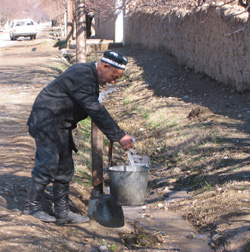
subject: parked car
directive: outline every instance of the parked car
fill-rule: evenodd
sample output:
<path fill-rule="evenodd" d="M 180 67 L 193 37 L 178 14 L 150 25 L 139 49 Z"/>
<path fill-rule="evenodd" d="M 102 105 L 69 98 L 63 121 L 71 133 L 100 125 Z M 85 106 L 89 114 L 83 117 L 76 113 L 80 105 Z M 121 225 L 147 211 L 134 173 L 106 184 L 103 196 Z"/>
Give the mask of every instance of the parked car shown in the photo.
<path fill-rule="evenodd" d="M 11 22 L 10 31 L 10 38 L 11 40 L 15 40 L 20 37 L 30 37 L 31 40 L 36 38 L 37 33 L 37 29 L 34 21 L 30 19 L 22 19 L 20 20 L 14 20 Z"/>

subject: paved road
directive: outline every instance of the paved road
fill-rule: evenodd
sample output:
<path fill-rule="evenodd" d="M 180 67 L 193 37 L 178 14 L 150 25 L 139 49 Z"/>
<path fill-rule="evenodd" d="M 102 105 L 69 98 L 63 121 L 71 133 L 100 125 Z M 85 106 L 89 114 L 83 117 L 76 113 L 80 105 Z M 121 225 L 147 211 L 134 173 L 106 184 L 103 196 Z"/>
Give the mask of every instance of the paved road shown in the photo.
<path fill-rule="evenodd" d="M 18 43 L 18 41 L 23 40 L 28 40 L 31 38 L 23 38 L 23 37 L 18 39 L 17 41 L 11 41 L 10 38 L 9 34 L 9 30 L 4 30 L 6 31 L 0 32 L 0 57 L 1 55 L 1 47 L 9 47 L 14 45 Z M 50 25 L 49 23 L 45 23 L 37 25 L 38 32 L 37 37 L 38 38 L 40 38 L 40 32 Z"/>
<path fill-rule="evenodd" d="M 2 32 L 0 33 L 0 56 L 2 56 L 2 51 L 1 53 L 2 49 L 1 48 L 4 47 L 9 47 L 14 45 L 19 41 L 11 41 L 9 37 L 9 32 L 7 31 Z"/>
<path fill-rule="evenodd" d="M 4 31 L 6 32 L 1 32 L 0 35 L 0 47 L 10 46 L 15 43 L 17 42 L 15 41 L 10 41 L 9 35 L 8 31 Z"/>

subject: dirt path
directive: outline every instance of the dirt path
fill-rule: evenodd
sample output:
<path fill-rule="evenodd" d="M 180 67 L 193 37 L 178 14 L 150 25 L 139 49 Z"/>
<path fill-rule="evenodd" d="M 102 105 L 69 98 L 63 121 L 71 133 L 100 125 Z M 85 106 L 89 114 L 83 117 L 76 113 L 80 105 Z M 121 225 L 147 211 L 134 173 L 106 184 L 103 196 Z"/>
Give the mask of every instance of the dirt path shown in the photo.
<path fill-rule="evenodd" d="M 97 251 L 103 242 L 113 245 L 120 241 L 118 233 L 130 229 L 127 227 L 114 231 L 108 228 L 104 228 L 95 223 L 91 222 L 83 225 L 61 227 L 56 225 L 43 223 L 27 215 L 22 214 L 25 198 L 30 182 L 30 175 L 34 162 L 34 141 L 29 136 L 27 130 L 26 123 L 33 101 L 40 90 L 59 74 L 60 68 L 63 64 L 59 56 L 61 51 L 52 47 L 54 42 L 45 38 L 31 41 L 27 40 L 18 41 L 14 46 L 6 48 L 2 48 L 0 62 L 1 87 L 0 102 L 0 154 L 1 158 L 0 171 L 0 251 L 93 251 Z M 73 196 L 75 204 L 80 205 L 80 209 L 86 214 L 86 201 L 89 196 L 89 192 L 76 183 L 72 185 L 71 192 Z M 49 188 L 46 194 L 45 206 L 50 202 L 51 198 Z M 77 200 L 80 196 L 84 201 Z"/>

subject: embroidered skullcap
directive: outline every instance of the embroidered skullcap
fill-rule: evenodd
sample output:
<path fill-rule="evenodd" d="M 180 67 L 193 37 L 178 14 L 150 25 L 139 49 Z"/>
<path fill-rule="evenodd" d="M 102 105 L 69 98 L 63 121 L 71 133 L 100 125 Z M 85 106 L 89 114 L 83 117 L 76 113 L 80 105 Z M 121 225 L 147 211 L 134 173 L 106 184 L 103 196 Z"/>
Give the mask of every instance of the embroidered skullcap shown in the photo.
<path fill-rule="evenodd" d="M 103 57 L 102 56 L 101 61 L 109 64 L 114 67 L 124 70 L 125 70 L 125 67 L 128 61 L 126 57 L 125 57 L 121 54 L 111 51 L 105 51 Z"/>

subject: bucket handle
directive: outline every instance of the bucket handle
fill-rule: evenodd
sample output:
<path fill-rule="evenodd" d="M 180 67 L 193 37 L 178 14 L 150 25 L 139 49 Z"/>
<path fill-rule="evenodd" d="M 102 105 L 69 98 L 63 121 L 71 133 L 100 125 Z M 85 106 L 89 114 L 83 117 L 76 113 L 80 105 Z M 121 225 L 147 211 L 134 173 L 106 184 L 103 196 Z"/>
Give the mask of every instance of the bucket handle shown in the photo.
<path fill-rule="evenodd" d="M 139 153 L 145 156 L 146 157 L 146 161 L 147 161 L 149 168 L 150 166 L 150 160 L 149 158 L 143 150 L 137 147 L 135 147 L 133 148 L 139 152 L 137 153 Z M 134 165 L 134 160 L 131 154 L 132 154 L 132 151 L 131 150 L 127 150 L 127 154 L 129 158 L 131 164 L 134 168 L 135 163 Z"/>
<path fill-rule="evenodd" d="M 113 143 L 111 140 L 109 143 L 108 158 L 108 163 L 109 167 L 112 166 L 112 162 L 113 148 Z M 129 149 L 126 151 L 130 162 L 133 167 L 135 166 L 133 158 L 131 153 Z"/>
<path fill-rule="evenodd" d="M 127 153 L 131 166 L 135 169 L 136 169 L 135 165 L 134 160 L 131 153 L 129 149 L 128 148 Z"/>
<path fill-rule="evenodd" d="M 111 140 L 109 143 L 108 158 L 108 166 L 110 167 L 112 166 L 112 162 L 113 148 L 113 143 Z M 130 150 L 129 149 L 126 151 L 130 162 L 133 168 L 134 167 L 135 167 L 134 161 L 131 154 Z"/>
<path fill-rule="evenodd" d="M 112 165 L 113 148 L 113 142 L 111 141 L 109 142 L 108 157 L 108 167 L 111 167 Z M 133 158 L 131 154 L 131 152 L 128 148 L 127 153 L 128 157 L 132 166 L 134 167 L 135 166 Z M 140 150 L 138 151 L 146 156 L 146 154 L 139 148 L 134 146 L 134 149 Z M 136 141 L 134 140 L 133 140 L 134 142 Z"/>

